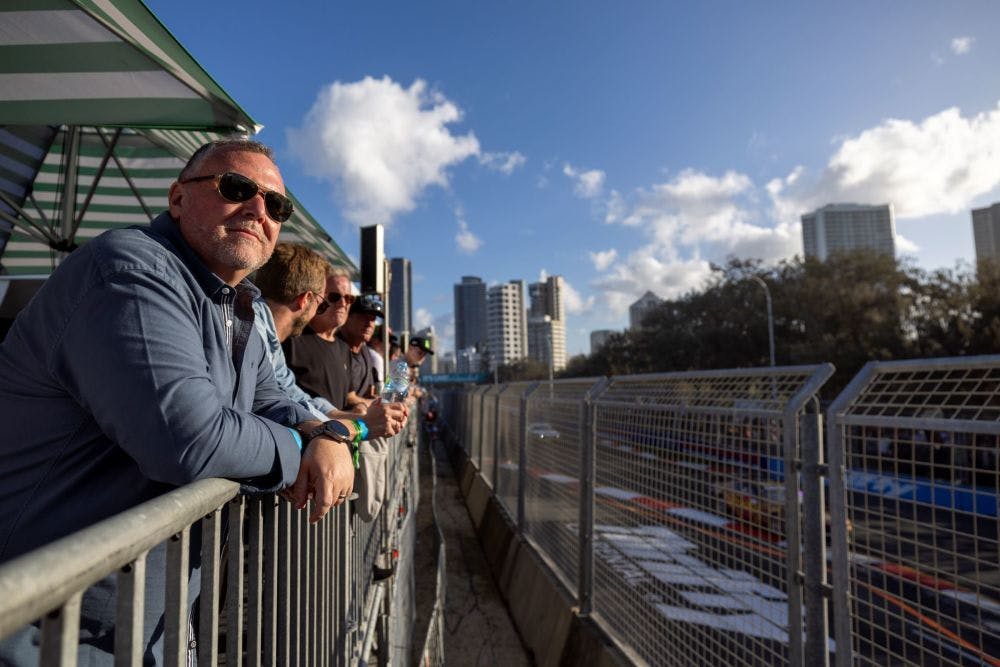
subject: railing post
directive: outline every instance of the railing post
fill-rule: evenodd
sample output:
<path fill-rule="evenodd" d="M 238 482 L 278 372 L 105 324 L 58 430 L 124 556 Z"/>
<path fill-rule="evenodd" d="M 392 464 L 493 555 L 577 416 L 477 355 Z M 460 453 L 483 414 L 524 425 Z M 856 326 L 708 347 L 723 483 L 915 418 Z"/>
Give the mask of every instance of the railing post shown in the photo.
<path fill-rule="evenodd" d="M 123 567 L 117 577 L 118 584 L 115 635 L 115 658 L 117 664 L 141 665 L 143 649 L 143 626 L 145 602 L 145 587 L 146 557 L 144 553 L 133 562 Z"/>
<path fill-rule="evenodd" d="M 228 510 L 228 537 L 227 546 L 228 558 L 226 607 L 227 619 L 226 648 L 226 664 L 240 667 L 243 663 L 243 623 L 244 561 L 242 533 L 245 510 L 245 499 L 241 495 L 230 502 Z"/>
<path fill-rule="evenodd" d="M 493 428 L 493 454 L 492 477 L 492 489 L 495 496 L 499 497 L 498 489 L 500 453 L 500 415 L 501 397 L 504 391 L 508 390 L 509 384 L 498 391 L 495 397 Z"/>
<path fill-rule="evenodd" d="M 479 456 L 476 464 L 481 475 L 483 469 L 484 448 L 483 444 L 485 440 L 486 424 L 485 415 L 486 395 L 490 389 L 486 389 L 479 398 L 478 427 L 479 425 L 478 452 Z"/>
<path fill-rule="evenodd" d="M 189 527 L 185 528 L 170 538 L 167 543 L 166 578 L 164 625 L 164 660 L 166 664 L 180 664 L 186 661 L 185 655 L 188 648 L 189 614 L 188 597 Z"/>
<path fill-rule="evenodd" d="M 527 474 L 527 446 L 528 434 L 527 409 L 529 396 L 540 386 L 536 382 L 526 390 L 520 399 L 518 458 L 517 516 L 517 524 L 519 532 L 523 535 L 526 530 L 526 496 Z"/>
<path fill-rule="evenodd" d="M 851 589 L 847 526 L 847 459 L 843 425 L 838 418 L 842 416 L 851 402 L 859 395 L 878 367 L 878 362 L 868 362 L 828 408 L 826 421 L 830 479 L 831 547 L 831 563 L 834 628 L 836 642 L 835 663 L 837 667 L 850 667 L 854 664 L 853 657 L 854 644 L 851 614 Z"/>
<path fill-rule="evenodd" d="M 78 591 L 71 596 L 61 607 L 47 614 L 42 620 L 42 635 L 39 661 L 39 665 L 75 665 L 77 661 L 78 642 L 82 591 Z"/>
<path fill-rule="evenodd" d="M 785 583 L 787 595 L 789 646 L 788 647 L 789 665 L 803 665 L 803 639 L 802 608 L 803 602 L 801 578 L 801 554 L 799 484 L 801 461 L 800 456 L 801 438 L 799 422 L 801 415 L 790 407 L 786 407 L 782 420 L 783 440 L 783 471 L 785 494 L 785 513 L 784 528 L 786 548 L 785 555 Z"/>
<path fill-rule="evenodd" d="M 263 567 L 263 529 L 262 500 L 256 496 L 248 500 L 248 510 L 246 518 L 248 533 L 247 603 L 246 618 L 246 662 L 249 667 L 258 667 L 262 666 L 261 655 L 262 633 L 262 593 L 261 578 Z"/>
<path fill-rule="evenodd" d="M 588 617 L 592 610 L 594 545 L 593 538 L 596 473 L 595 467 L 596 451 L 596 412 L 592 403 L 607 385 L 607 379 L 601 379 L 588 392 L 581 403 L 580 426 L 580 445 L 581 451 L 580 486 L 579 540 L 578 604 L 580 617 Z"/>
<path fill-rule="evenodd" d="M 817 411 L 801 415 L 801 454 L 803 463 L 801 480 L 803 492 L 803 557 L 805 612 L 805 637 L 804 664 L 822 666 L 829 665 L 829 654 L 827 648 L 828 618 L 825 594 L 826 572 L 825 539 L 825 509 L 822 465 L 822 415 Z"/>

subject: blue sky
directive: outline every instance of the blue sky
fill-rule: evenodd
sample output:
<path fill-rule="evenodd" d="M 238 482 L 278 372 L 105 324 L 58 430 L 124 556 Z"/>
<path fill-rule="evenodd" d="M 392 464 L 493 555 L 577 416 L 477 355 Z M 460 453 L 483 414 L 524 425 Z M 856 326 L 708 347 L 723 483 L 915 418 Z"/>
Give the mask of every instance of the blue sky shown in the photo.
<path fill-rule="evenodd" d="M 286 183 L 345 250 L 358 257 L 358 225 L 385 223 L 387 254 L 412 259 L 417 324 L 434 324 L 444 350 L 453 347 L 453 285 L 464 275 L 478 275 L 489 283 L 559 274 L 569 283 L 567 339 L 569 353 L 589 352 L 589 331 L 627 325 L 627 305 L 648 289 L 668 298 L 702 285 L 712 263 L 732 254 L 775 261 L 801 252 L 800 214 L 829 202 L 894 203 L 900 249 L 928 269 L 975 259 L 969 210 L 1000 199 L 1000 47 L 992 34 L 1000 23 L 1000 4 L 993 2 L 697 2 L 439 2 L 321 1 L 206 3 L 148 0 L 148 6 L 229 93 L 265 128 L 259 137 L 276 148 Z"/>

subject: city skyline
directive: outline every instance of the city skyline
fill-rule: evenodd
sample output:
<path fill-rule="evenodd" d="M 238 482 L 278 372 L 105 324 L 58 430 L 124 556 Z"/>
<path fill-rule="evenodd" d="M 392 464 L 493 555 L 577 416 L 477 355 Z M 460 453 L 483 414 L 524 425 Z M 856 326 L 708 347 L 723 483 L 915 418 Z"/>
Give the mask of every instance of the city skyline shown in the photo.
<path fill-rule="evenodd" d="M 910 2 L 904 8 L 860 2 L 756 7 L 734 2 L 680 7 L 655 2 L 616 7 L 594 1 L 456 6 L 440 3 L 364 5 L 323 4 L 286 8 L 277 15 L 263 2 L 244 3 L 240 32 L 284 35 L 280 49 L 244 49 L 233 59 L 232 40 L 203 29 L 206 24 L 228 25 L 229 7 L 149 1 L 165 25 L 264 129 L 258 137 L 276 148 L 285 181 L 337 242 L 356 258 L 358 225 L 384 223 L 387 254 L 413 261 L 413 328 L 434 324 L 442 349 L 453 349 L 455 331 L 452 286 L 461 275 L 480 275 L 489 288 L 517 276 L 531 283 L 556 274 L 565 277 L 567 355 L 586 353 L 591 330 L 626 328 L 628 306 L 649 289 L 665 300 L 699 287 L 726 256 L 759 257 L 770 263 L 802 253 L 800 216 L 827 204 L 894 204 L 897 254 L 930 269 L 976 261 L 969 212 L 1000 200 L 1000 156 L 991 150 L 1000 127 L 1000 44 L 981 27 L 996 24 L 1000 7 L 988 2 Z"/>

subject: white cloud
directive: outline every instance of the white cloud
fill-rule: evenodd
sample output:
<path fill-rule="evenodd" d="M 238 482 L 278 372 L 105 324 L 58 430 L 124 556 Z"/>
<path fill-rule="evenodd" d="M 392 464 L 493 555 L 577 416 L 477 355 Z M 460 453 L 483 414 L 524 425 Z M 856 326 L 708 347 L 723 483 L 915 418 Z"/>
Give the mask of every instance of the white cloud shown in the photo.
<path fill-rule="evenodd" d="M 667 181 L 638 189 L 627 195 L 612 190 L 605 203 L 605 222 L 636 230 L 645 238 L 641 247 L 622 259 L 615 248 L 591 253 L 590 258 L 600 275 L 589 285 L 598 293 L 610 316 L 623 316 L 630 304 L 650 289 L 663 298 L 675 298 L 691 290 L 701 288 L 711 273 L 711 261 L 722 262 L 727 255 L 773 261 L 798 253 L 801 248 L 799 223 L 774 223 L 770 209 L 758 202 L 768 200 L 745 174 L 729 171 L 717 176 L 686 168 Z M 768 191 L 796 182 L 794 175 L 776 184 L 767 184 Z"/>
<path fill-rule="evenodd" d="M 843 140 L 818 178 L 812 182 L 800 177 L 770 182 L 768 189 L 780 219 L 789 220 L 828 203 L 893 204 L 897 218 L 914 218 L 943 213 L 953 214 L 969 208 L 974 199 L 1000 186 L 1000 151 L 995 150 L 1000 143 L 1000 105 L 989 111 L 964 118 L 958 108 L 949 108 L 919 121 L 890 119 L 853 137 Z"/>
<path fill-rule="evenodd" d="M 596 169 L 584 171 L 581 171 L 566 162 L 563 166 L 563 174 L 575 181 L 574 189 L 574 193 L 581 198 L 590 199 L 596 197 L 602 193 L 605 176 L 605 172 Z"/>
<path fill-rule="evenodd" d="M 480 164 L 496 171 L 509 175 L 517 168 L 524 165 L 526 161 L 526 157 L 518 151 L 511 152 L 486 152 L 479 156 Z"/>
<path fill-rule="evenodd" d="M 483 241 L 469 230 L 467 222 L 462 219 L 458 219 L 458 225 L 459 231 L 456 233 L 455 240 L 457 248 L 462 252 L 469 254 L 475 253 L 482 245 Z"/>
<path fill-rule="evenodd" d="M 577 315 L 590 311 L 595 302 L 595 297 L 592 295 L 585 300 L 578 291 L 569 282 L 563 279 L 563 303 L 565 310 L 568 315 Z"/>
<path fill-rule="evenodd" d="M 951 40 L 950 45 L 951 51 L 956 55 L 963 55 L 969 53 L 975 41 L 975 38 L 971 36 L 959 36 L 961 37 L 956 37 Z"/>
<path fill-rule="evenodd" d="M 897 255 L 904 254 L 915 254 L 920 251 L 919 245 L 897 233 L 894 238 L 895 247 Z"/>
<path fill-rule="evenodd" d="M 787 256 L 795 252 L 793 228 L 773 225 L 763 211 L 757 210 L 757 192 L 749 176 L 731 170 L 718 178 L 693 169 L 685 169 L 670 181 L 638 189 L 628 199 L 614 191 L 607 204 L 606 222 L 641 229 L 650 239 L 653 249 L 662 257 L 679 256 L 682 248 L 695 253 L 707 249 L 719 255 L 732 254 L 769 260 Z"/>
<path fill-rule="evenodd" d="M 610 314 L 619 317 L 627 313 L 629 306 L 649 289 L 662 298 L 674 298 L 704 285 L 711 273 L 711 263 L 700 258 L 684 259 L 664 256 L 653 247 L 647 246 L 632 253 L 611 272 L 594 280 L 591 286 L 602 294 L 602 302 L 606 304 Z"/>
<path fill-rule="evenodd" d="M 417 79 L 407 89 L 387 77 L 376 79 L 367 77 L 361 81 L 350 83 L 335 82 L 323 88 L 299 127 L 287 129 L 287 137 L 291 153 L 302 162 L 307 173 L 332 183 L 345 208 L 345 216 L 358 224 L 389 223 L 396 215 L 412 210 L 421 192 L 431 186 L 448 187 L 448 168 L 480 153 L 479 142 L 472 132 L 462 135 L 453 135 L 448 127 L 462 119 L 459 107 L 439 93 L 429 91 L 425 82 Z"/>
<path fill-rule="evenodd" d="M 618 255 L 616 249 L 612 248 L 607 250 L 589 253 L 590 258 L 596 270 L 600 272 L 604 271 L 616 260 Z"/>
<path fill-rule="evenodd" d="M 433 316 L 430 311 L 424 308 L 417 308 L 413 316 L 413 325 L 415 331 L 429 327 L 433 324 Z"/>

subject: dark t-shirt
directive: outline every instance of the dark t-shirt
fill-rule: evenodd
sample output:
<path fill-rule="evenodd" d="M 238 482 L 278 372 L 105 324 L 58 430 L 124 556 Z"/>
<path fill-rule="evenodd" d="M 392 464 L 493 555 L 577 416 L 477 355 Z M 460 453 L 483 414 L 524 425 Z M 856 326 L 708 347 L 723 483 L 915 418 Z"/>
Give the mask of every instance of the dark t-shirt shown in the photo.
<path fill-rule="evenodd" d="M 351 378 L 349 390 L 354 391 L 359 397 L 367 398 L 370 388 L 374 385 L 373 372 L 373 365 L 366 344 L 362 344 L 358 352 L 353 354 L 348 347 L 348 354 L 350 361 L 350 372 Z M 347 347 L 346 343 L 343 344 Z"/>
<path fill-rule="evenodd" d="M 338 408 L 343 409 L 346 404 L 347 393 L 350 389 L 350 351 L 346 343 L 337 338 L 332 342 L 323 339 L 307 328 L 302 335 L 288 339 L 282 345 L 286 358 L 287 365 L 295 375 L 297 384 L 308 393 L 325 398 Z"/>

